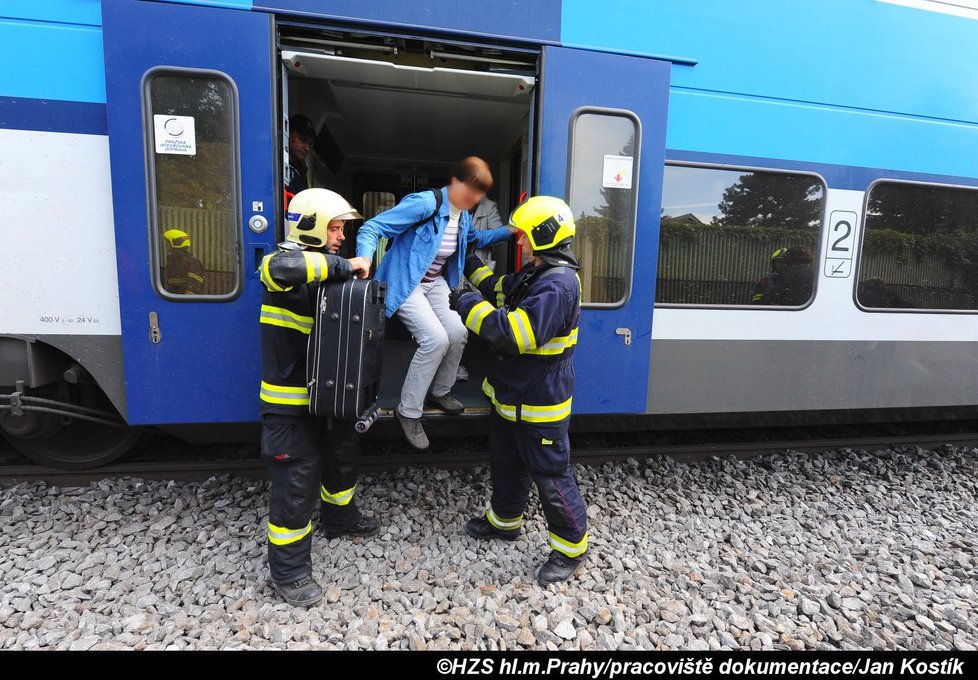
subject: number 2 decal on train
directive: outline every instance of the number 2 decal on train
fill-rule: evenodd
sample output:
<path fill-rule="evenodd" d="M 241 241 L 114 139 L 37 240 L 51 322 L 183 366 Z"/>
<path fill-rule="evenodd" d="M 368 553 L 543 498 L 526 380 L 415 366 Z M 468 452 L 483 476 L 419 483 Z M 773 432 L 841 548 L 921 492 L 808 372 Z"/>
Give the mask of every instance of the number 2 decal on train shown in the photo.
<path fill-rule="evenodd" d="M 828 233 L 829 245 L 825 263 L 824 273 L 826 277 L 841 278 L 847 278 L 851 275 L 852 269 L 853 248 L 855 232 L 858 221 L 858 216 L 855 212 L 847 211 L 832 211 L 829 222 L 830 228 Z"/>

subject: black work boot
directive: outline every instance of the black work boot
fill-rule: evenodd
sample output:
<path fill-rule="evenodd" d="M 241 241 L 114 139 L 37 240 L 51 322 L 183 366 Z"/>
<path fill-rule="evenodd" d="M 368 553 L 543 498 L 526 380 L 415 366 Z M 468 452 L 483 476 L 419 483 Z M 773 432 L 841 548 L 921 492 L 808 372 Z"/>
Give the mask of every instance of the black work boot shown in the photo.
<path fill-rule="evenodd" d="M 399 410 L 395 407 L 395 415 L 401 426 L 407 441 L 414 448 L 420 450 L 426 450 L 429 446 L 429 441 L 425 433 L 421 422 L 421 418 L 409 418 L 401 414 Z"/>
<path fill-rule="evenodd" d="M 586 553 L 574 558 L 569 557 L 555 550 L 554 550 L 538 572 L 537 579 L 540 585 L 545 586 L 570 579 L 584 563 L 586 560 Z"/>
<path fill-rule="evenodd" d="M 319 584 L 310 576 L 306 576 L 292 582 L 279 582 L 272 579 L 272 583 L 275 589 L 290 605 L 307 607 L 316 604 L 322 600 L 324 593 Z"/>
<path fill-rule="evenodd" d="M 338 529 L 332 526 L 329 526 L 325 520 L 322 523 L 323 532 L 326 538 L 335 538 L 343 536 L 367 536 L 375 534 L 379 532 L 381 526 L 380 521 L 372 517 L 366 517 L 361 515 L 354 524 L 342 529 Z"/>
<path fill-rule="evenodd" d="M 478 539 L 487 540 L 497 538 L 508 541 L 514 541 L 518 539 L 520 534 L 520 529 L 502 530 L 492 525 L 484 515 L 469 520 L 465 526 L 465 530 L 468 535 Z"/>
<path fill-rule="evenodd" d="M 427 403 L 451 415 L 458 415 L 464 412 L 464 406 L 462 402 L 458 400 L 456 396 L 450 392 L 440 396 L 429 395 L 427 399 Z"/>

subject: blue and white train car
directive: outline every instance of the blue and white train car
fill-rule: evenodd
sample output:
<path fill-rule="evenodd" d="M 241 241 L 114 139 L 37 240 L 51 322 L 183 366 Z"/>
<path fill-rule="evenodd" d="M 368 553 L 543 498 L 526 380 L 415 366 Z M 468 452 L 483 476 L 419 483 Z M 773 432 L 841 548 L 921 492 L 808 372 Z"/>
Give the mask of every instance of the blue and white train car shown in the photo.
<path fill-rule="evenodd" d="M 308 181 L 339 191 L 370 216 L 415 190 L 442 184 L 454 160 L 475 153 L 490 162 L 496 179 L 493 195 L 504 217 L 525 191 L 565 196 L 576 213 L 584 292 L 574 408 L 576 414 L 633 414 L 685 418 L 850 412 L 878 419 L 897 412 L 967 413 L 978 403 L 978 102 L 978 4 L 967 0 L 678 1 L 513 0 L 504 3 L 371 0 L 7 0 L 0 5 L 0 193 L 3 236 L 0 263 L 0 426 L 6 439 L 37 460 L 74 467 L 99 465 L 127 451 L 145 426 L 195 436 L 257 422 L 259 261 L 282 237 L 283 182 L 288 164 L 288 118 L 302 112 L 318 130 Z M 190 294 L 169 287 L 165 230 L 185 231 L 205 272 L 203 290 Z M 390 329 L 385 403 L 392 406 L 412 342 Z M 484 359 L 475 342 L 464 359 L 474 376 L 460 390 L 479 414 L 478 375 Z M 518 267 L 513 247 L 494 253 L 499 268 Z"/>

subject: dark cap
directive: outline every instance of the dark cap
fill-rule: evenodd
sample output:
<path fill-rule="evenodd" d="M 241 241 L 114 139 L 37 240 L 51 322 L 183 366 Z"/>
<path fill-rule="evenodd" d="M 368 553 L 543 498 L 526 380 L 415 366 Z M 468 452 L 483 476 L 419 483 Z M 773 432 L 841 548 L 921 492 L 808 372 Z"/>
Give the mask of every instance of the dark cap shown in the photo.
<path fill-rule="evenodd" d="M 318 136 L 311 120 L 303 114 L 295 114 L 290 119 L 290 132 L 295 133 L 304 139 L 314 142 Z"/>

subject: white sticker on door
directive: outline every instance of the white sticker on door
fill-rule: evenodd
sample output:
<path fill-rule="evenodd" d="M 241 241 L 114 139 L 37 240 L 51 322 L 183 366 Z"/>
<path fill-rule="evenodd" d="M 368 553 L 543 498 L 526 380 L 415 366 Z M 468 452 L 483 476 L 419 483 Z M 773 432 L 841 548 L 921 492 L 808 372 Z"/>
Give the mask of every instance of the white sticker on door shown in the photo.
<path fill-rule="evenodd" d="M 632 185 L 633 157 L 629 156 L 609 155 L 604 155 L 602 178 L 602 188 L 614 188 L 631 189 Z"/>
<path fill-rule="evenodd" d="M 158 154 L 196 155 L 195 120 L 193 116 L 179 116 L 154 114 L 155 147 Z"/>

